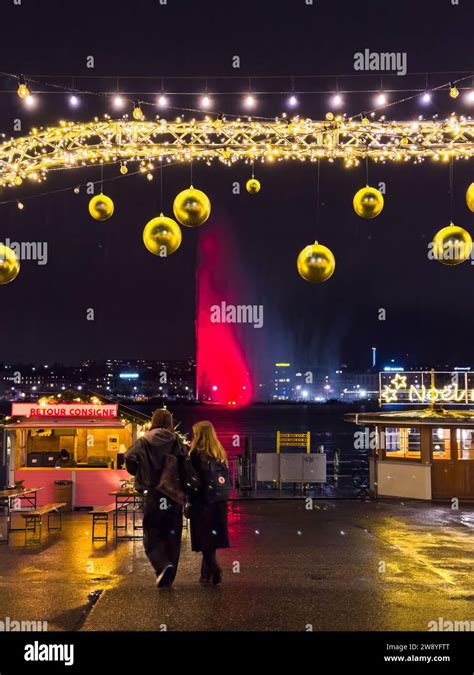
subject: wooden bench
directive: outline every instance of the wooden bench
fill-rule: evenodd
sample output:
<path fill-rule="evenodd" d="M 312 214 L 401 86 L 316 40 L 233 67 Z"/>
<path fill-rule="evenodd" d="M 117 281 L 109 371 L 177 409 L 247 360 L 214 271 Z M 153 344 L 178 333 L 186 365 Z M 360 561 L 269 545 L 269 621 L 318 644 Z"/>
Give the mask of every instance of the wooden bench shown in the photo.
<path fill-rule="evenodd" d="M 109 514 L 113 512 L 115 520 L 116 514 L 116 506 L 115 502 L 106 506 L 100 507 L 96 507 L 90 512 L 92 516 L 92 541 L 108 541 Z M 99 536 L 95 534 L 96 526 L 98 525 L 105 525 L 105 536 Z"/>
<path fill-rule="evenodd" d="M 46 514 L 48 517 L 48 532 L 62 530 L 62 509 L 68 504 L 64 503 L 51 503 L 37 508 L 21 514 L 25 521 L 25 546 L 37 544 L 41 544 L 42 534 L 42 519 Z M 59 517 L 59 526 L 53 527 L 51 525 L 50 519 L 53 514 Z M 29 531 L 33 533 L 29 538 L 28 535 Z M 38 535 L 36 534 L 38 529 Z"/>

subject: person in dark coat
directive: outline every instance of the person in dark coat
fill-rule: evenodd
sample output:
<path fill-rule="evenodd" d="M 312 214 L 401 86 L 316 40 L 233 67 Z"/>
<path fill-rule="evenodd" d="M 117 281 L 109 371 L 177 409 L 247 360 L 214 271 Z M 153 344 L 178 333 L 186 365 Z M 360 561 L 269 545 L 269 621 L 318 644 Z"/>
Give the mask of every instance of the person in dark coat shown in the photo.
<path fill-rule="evenodd" d="M 191 446 L 190 454 L 192 463 L 201 481 L 201 489 L 198 495 L 193 498 L 190 509 L 190 522 L 192 551 L 202 552 L 202 561 L 200 583 L 218 585 L 222 579 L 222 571 L 218 563 L 216 554 L 217 548 L 229 548 L 227 501 L 219 501 L 210 503 L 205 493 L 205 484 L 210 464 L 216 461 L 227 466 L 227 457 L 224 449 L 217 438 L 213 425 L 207 421 L 202 421 L 193 426 L 194 437 Z"/>
<path fill-rule="evenodd" d="M 170 454 L 178 456 L 184 452 L 180 439 L 175 431 L 171 413 L 164 409 L 158 409 L 153 414 L 150 429 L 129 448 L 125 455 L 125 463 L 128 472 L 135 477 L 135 489 L 145 495 L 143 524 L 145 552 L 156 573 L 156 584 L 158 588 L 171 587 L 176 575 L 180 554 L 182 530 L 182 506 L 155 488 L 159 483 L 164 466 L 165 457 Z"/>

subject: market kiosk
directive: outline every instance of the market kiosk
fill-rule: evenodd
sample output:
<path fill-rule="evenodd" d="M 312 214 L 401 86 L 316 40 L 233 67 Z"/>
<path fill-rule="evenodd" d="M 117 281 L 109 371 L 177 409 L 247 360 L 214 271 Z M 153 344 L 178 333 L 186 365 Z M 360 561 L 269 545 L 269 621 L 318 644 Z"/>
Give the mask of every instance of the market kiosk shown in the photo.
<path fill-rule="evenodd" d="M 386 384 L 381 383 L 381 405 L 410 405 L 412 409 L 394 410 L 348 414 L 344 419 L 365 428 L 359 433 L 364 447 L 369 448 L 370 489 L 373 495 L 384 497 L 401 497 L 426 500 L 437 499 L 453 499 L 474 500 L 474 410 L 446 407 L 454 404 L 470 406 L 474 405 L 474 388 L 471 376 L 464 373 L 399 373 L 392 375 Z M 413 404 L 429 402 L 429 407 L 414 409 Z"/>
<path fill-rule="evenodd" d="M 12 404 L 11 418 L 6 418 L 4 426 L 4 450 L 7 461 L 7 481 L 10 486 L 21 484 L 25 488 L 42 487 L 37 497 L 38 506 L 54 502 L 56 480 L 72 481 L 72 508 L 89 508 L 110 503 L 110 492 L 120 489 L 122 482 L 131 478 L 124 468 L 124 454 L 126 450 L 144 429 L 146 418 L 121 410 L 118 404 L 103 403 L 94 397 L 91 403 L 51 403 L 44 399 L 37 402 Z M 69 454 L 71 466 L 58 467 L 61 450 L 66 450 Z"/>

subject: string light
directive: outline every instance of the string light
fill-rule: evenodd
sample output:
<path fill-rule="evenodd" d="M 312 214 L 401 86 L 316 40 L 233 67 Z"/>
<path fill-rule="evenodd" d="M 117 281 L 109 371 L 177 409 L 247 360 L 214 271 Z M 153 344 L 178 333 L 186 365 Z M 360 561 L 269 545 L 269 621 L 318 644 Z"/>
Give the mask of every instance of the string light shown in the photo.
<path fill-rule="evenodd" d="M 179 118 L 172 122 L 161 119 L 151 121 L 122 119 L 111 121 L 107 115 L 103 121 L 96 118 L 90 123 L 61 122 L 59 126 L 35 129 L 27 136 L 9 139 L 0 144 L 0 187 L 14 187 L 20 180 L 43 181 L 51 170 L 66 170 L 101 164 L 118 164 L 126 162 L 141 162 L 139 171 L 146 174 L 154 169 L 157 162 L 175 163 L 202 160 L 207 163 L 217 160 L 229 166 L 238 161 L 253 162 L 276 162 L 290 160 L 310 161 L 342 159 L 347 167 L 356 166 L 364 157 L 380 162 L 431 159 L 435 161 L 447 161 L 451 158 L 474 158 L 474 119 L 452 115 L 445 120 L 389 121 L 366 118 L 348 118 L 330 113 L 321 122 L 299 117 L 274 119 L 267 121 L 248 119 L 228 120 L 223 116 L 216 119 L 208 115 L 204 119 L 187 121 Z"/>
<path fill-rule="evenodd" d="M 291 107 L 295 107 L 298 105 L 298 101 L 297 97 L 293 94 L 288 99 L 288 105 Z"/>
<path fill-rule="evenodd" d="M 163 94 L 161 94 L 158 99 L 157 101 L 157 105 L 162 108 L 167 106 L 168 102 L 167 97 Z"/>
<path fill-rule="evenodd" d="M 120 95 L 116 95 L 113 100 L 114 107 L 117 109 L 122 109 L 124 105 L 124 100 Z"/>
<path fill-rule="evenodd" d="M 474 90 L 470 90 L 466 95 L 465 99 L 466 97 L 467 102 L 471 104 L 474 103 Z"/>
<path fill-rule="evenodd" d="M 379 105 L 385 105 L 387 102 L 387 97 L 384 92 L 380 92 L 376 97 L 376 104 Z"/>
<path fill-rule="evenodd" d="M 427 104 L 431 103 L 432 99 L 431 93 L 429 92 L 425 92 L 422 96 L 421 98 L 423 103 Z"/>
<path fill-rule="evenodd" d="M 343 100 L 342 96 L 338 93 L 337 93 L 332 97 L 331 102 L 332 106 L 335 108 L 339 108 L 343 104 Z"/>
<path fill-rule="evenodd" d="M 209 109 L 212 105 L 212 99 L 206 94 L 200 98 L 200 106 L 205 109 Z"/>
<path fill-rule="evenodd" d="M 69 98 L 69 102 L 72 107 L 77 107 L 79 104 L 79 98 L 75 95 L 71 95 Z"/>
<path fill-rule="evenodd" d="M 36 98 L 30 94 L 28 94 L 28 95 L 24 100 L 26 106 L 31 108 L 35 106 L 36 104 Z"/>
<path fill-rule="evenodd" d="M 256 100 L 255 102 L 255 97 L 251 94 L 250 93 L 245 97 L 244 102 L 245 106 L 248 108 L 252 108 L 255 106 Z"/>
<path fill-rule="evenodd" d="M 20 201 L 17 202 L 17 207 L 19 210 L 23 210 L 24 208 L 24 204 Z"/>

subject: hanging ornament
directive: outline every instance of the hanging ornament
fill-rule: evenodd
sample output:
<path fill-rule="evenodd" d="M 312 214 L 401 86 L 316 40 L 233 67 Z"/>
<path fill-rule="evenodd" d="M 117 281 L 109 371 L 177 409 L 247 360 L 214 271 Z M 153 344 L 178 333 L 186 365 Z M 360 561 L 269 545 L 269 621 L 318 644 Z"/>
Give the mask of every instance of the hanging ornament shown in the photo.
<path fill-rule="evenodd" d="M 120 168 L 120 172 L 122 175 L 126 175 L 128 173 L 128 169 L 126 165 L 127 164 L 121 164 Z"/>
<path fill-rule="evenodd" d="M 456 99 L 459 95 L 459 91 L 456 86 L 450 85 L 450 87 L 449 94 L 451 98 Z"/>
<path fill-rule="evenodd" d="M 253 177 L 247 181 L 246 186 L 247 191 L 251 194 L 255 194 L 259 192 L 261 188 L 261 182 Z"/>
<path fill-rule="evenodd" d="M 104 221 L 108 219 L 113 215 L 114 211 L 114 204 L 111 198 L 105 195 L 101 192 L 100 194 L 93 197 L 92 198 L 89 203 L 89 212 L 92 217 L 96 220 L 100 221 Z"/>
<path fill-rule="evenodd" d="M 21 100 L 27 99 L 30 93 L 25 81 L 22 75 L 19 79 L 19 84 L 17 92 Z"/>
<path fill-rule="evenodd" d="M 8 284 L 16 278 L 20 270 L 20 265 L 19 260 L 15 252 L 10 248 L 0 243 L 0 284 Z"/>
<path fill-rule="evenodd" d="M 147 223 L 143 231 L 143 241 L 148 251 L 157 256 L 165 257 L 175 252 L 180 246 L 182 239 L 182 233 L 180 227 L 173 219 L 166 217 L 161 213 L 159 217 L 154 218 Z"/>
<path fill-rule="evenodd" d="M 466 201 L 467 205 L 470 210 L 470 211 L 474 212 L 474 183 L 471 183 L 468 188 L 466 194 Z"/>
<path fill-rule="evenodd" d="M 141 121 L 144 119 L 144 115 L 141 109 L 139 101 L 135 101 L 134 106 L 134 108 L 132 114 L 133 118 L 137 121 Z"/>
<path fill-rule="evenodd" d="M 433 239 L 433 252 L 436 259 L 443 264 L 448 265 L 457 265 L 463 263 L 470 257 L 473 243 L 469 232 L 451 222 L 449 226 L 443 228 L 437 232 Z"/>
<path fill-rule="evenodd" d="M 380 191 L 371 187 L 367 186 L 359 190 L 355 195 L 353 199 L 353 207 L 357 215 L 363 218 L 370 219 L 379 215 L 383 208 L 384 204 L 384 198 Z"/>
<path fill-rule="evenodd" d="M 196 189 L 195 190 L 191 184 L 190 188 L 179 193 L 176 197 L 173 204 L 173 211 L 178 222 L 187 227 L 197 227 L 205 223 L 210 216 L 211 208 L 211 204 L 209 199 L 205 193 Z"/>
<path fill-rule="evenodd" d="M 297 269 L 302 278 L 312 283 L 320 283 L 324 282 L 330 278 L 334 272 L 335 268 L 335 258 L 330 249 L 325 246 L 319 244 L 316 240 L 313 245 L 306 246 L 299 254 L 297 260 Z"/>

